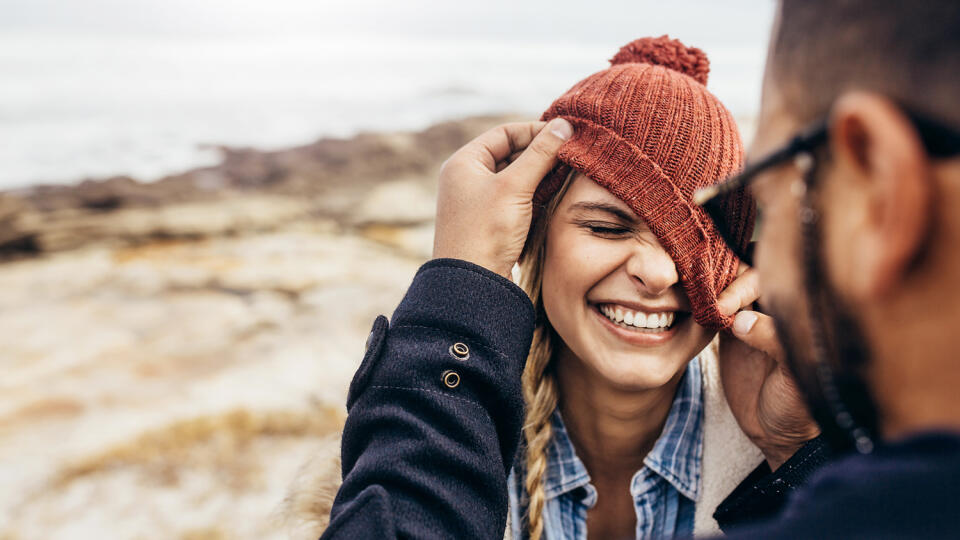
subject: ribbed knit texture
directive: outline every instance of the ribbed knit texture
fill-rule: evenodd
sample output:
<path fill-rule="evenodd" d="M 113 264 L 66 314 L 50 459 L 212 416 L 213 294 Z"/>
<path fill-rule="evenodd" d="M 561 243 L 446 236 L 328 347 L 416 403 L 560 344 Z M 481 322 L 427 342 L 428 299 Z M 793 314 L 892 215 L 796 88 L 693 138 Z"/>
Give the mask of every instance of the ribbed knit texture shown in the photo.
<path fill-rule="evenodd" d="M 705 53 L 664 36 L 637 40 L 623 47 L 612 60 L 610 68 L 587 77 L 556 100 L 542 116 L 543 121 L 562 116 L 574 125 L 574 136 L 559 149 L 559 165 L 543 180 L 534 197 L 535 212 L 539 212 L 557 190 L 572 167 L 598 183 L 630 206 L 647 224 L 676 263 L 680 280 L 689 297 L 696 322 L 713 330 L 730 327 L 733 318 L 720 313 L 715 302 L 718 294 L 735 278 L 738 260 L 723 242 L 706 213 L 692 202 L 693 193 L 699 188 L 719 182 L 743 167 L 743 146 L 732 115 L 704 86 L 710 66 Z M 754 202 L 746 195 L 728 199 L 726 207 L 735 221 L 744 225 L 739 236 L 744 242 L 750 239 L 755 211 Z"/>

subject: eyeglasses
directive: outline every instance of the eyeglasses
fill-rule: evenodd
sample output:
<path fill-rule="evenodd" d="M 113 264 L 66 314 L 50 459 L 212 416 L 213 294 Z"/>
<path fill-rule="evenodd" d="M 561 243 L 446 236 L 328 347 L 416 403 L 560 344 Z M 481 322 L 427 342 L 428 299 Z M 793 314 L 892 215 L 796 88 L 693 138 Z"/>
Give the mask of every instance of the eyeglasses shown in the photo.
<path fill-rule="evenodd" d="M 828 135 L 826 119 L 815 123 L 792 139 L 784 146 L 745 168 L 742 172 L 718 184 L 698 190 L 694 195 L 694 202 L 704 208 L 727 245 L 740 260 L 749 265 L 753 264 L 753 242 L 743 238 L 743 233 L 747 228 L 747 224 L 732 222 L 726 209 L 731 198 L 740 196 L 763 172 L 792 160 L 806 160 L 821 145 L 827 141 Z M 929 155 L 934 158 L 945 158 L 960 154 L 960 132 L 939 122 L 913 112 L 904 112 L 912 123 Z M 763 223 L 762 208 L 758 207 L 752 238 L 759 238 L 759 230 Z M 800 163 L 802 169 L 806 163 Z"/>

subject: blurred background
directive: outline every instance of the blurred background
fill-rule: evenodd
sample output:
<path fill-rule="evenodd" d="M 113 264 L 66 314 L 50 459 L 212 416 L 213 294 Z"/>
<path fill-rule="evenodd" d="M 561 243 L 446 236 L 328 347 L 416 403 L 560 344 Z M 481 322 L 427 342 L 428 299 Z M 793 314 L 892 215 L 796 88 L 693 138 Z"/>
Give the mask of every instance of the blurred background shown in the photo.
<path fill-rule="evenodd" d="M 346 390 L 374 316 L 393 310 L 418 266 L 430 255 L 436 172 L 449 153 L 486 128 L 510 119 L 533 119 L 574 82 L 604 67 L 620 46 L 637 37 L 667 34 L 704 49 L 711 59 L 710 89 L 731 109 L 748 141 L 757 109 L 766 44 L 775 6 L 773 0 L 563 1 L 323 0 L 0 0 L 0 374 L 0 540 L 47 538 L 315 538 L 336 485 L 338 447 Z"/>

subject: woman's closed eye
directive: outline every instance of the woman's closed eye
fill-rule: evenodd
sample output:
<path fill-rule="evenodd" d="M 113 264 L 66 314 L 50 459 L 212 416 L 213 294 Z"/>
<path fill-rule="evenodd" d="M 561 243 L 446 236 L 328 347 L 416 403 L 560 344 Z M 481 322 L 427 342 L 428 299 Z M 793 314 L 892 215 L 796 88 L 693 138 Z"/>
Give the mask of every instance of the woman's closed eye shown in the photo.
<path fill-rule="evenodd" d="M 632 235 L 633 229 L 620 224 L 605 222 L 600 222 L 591 221 L 578 224 L 583 228 L 590 231 L 594 235 L 604 238 L 618 238 Z"/>

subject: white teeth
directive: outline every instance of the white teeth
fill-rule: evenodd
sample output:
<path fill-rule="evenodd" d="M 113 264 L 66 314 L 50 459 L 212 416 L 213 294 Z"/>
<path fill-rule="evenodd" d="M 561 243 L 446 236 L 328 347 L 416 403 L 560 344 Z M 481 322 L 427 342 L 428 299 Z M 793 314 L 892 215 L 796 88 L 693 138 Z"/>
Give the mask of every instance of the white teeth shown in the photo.
<path fill-rule="evenodd" d="M 611 305 L 601 305 L 600 310 L 606 317 L 615 322 L 634 327 L 651 329 L 668 328 L 673 325 L 675 318 L 675 312 L 649 313 L 630 311 L 618 306 L 614 307 Z"/>
<path fill-rule="evenodd" d="M 660 319 L 658 314 L 652 314 L 648 316 L 647 321 L 646 327 L 650 329 L 654 329 L 660 327 Z"/>
<path fill-rule="evenodd" d="M 653 314 L 648 317 L 647 324 L 647 328 L 660 328 L 660 321 L 659 314 Z"/>

